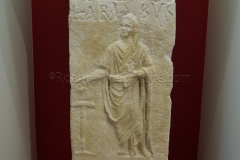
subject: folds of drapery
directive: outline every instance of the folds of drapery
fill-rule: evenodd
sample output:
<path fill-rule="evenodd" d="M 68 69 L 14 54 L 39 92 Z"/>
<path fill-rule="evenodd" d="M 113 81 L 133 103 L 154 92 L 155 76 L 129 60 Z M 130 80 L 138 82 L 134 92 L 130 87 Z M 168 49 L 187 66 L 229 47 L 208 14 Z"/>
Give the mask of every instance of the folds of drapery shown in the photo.
<path fill-rule="evenodd" d="M 151 100 L 150 78 L 153 73 L 153 66 L 151 58 L 149 51 L 147 47 L 140 43 L 136 52 L 132 53 L 131 47 L 122 45 L 122 42 L 118 41 L 108 47 L 107 51 L 102 67 L 103 68 L 109 71 L 109 74 L 116 75 L 121 75 L 127 72 L 132 69 L 143 70 L 146 76 L 132 78 L 127 87 L 124 82 L 114 82 L 107 78 L 104 79 L 103 92 L 105 110 L 115 130 L 116 135 L 119 142 L 121 143 L 129 139 L 130 139 L 132 145 L 137 145 L 144 137 L 149 143 L 149 119 Z M 129 67 L 133 67 L 130 70 Z"/>

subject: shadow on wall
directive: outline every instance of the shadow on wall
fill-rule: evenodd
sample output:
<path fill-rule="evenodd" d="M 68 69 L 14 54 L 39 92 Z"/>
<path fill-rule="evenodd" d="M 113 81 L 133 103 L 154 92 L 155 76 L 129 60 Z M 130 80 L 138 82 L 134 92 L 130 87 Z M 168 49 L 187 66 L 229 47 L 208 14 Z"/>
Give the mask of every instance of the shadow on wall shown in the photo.
<path fill-rule="evenodd" d="M 36 151 L 35 128 L 34 103 L 33 82 L 33 64 L 32 45 L 31 22 L 31 0 L 23 0 L 19 1 L 11 0 L 3 0 L 3 4 L 5 9 L 5 16 L 1 25 L 7 29 L 4 30 L 8 30 L 6 39 L 5 37 L 0 40 L 0 45 L 3 55 L 4 65 L 7 70 L 6 72 L 8 81 L 10 85 L 10 89 L 12 97 L 14 100 L 14 106 L 16 111 L 21 135 L 20 136 L 27 145 L 28 140 L 26 134 L 30 135 L 31 145 L 31 151 L 28 151 L 28 148 L 21 148 L 21 153 L 31 152 L 31 159 L 34 160 L 36 159 Z M 26 125 L 26 121 L 29 122 L 30 130 L 30 134 Z M 23 159 L 25 157 L 19 157 L 19 159 Z"/>
<path fill-rule="evenodd" d="M 206 51 L 205 72 L 204 81 L 203 102 L 202 113 L 201 126 L 199 146 L 199 153 L 198 160 L 207 160 L 211 150 L 212 160 L 219 160 L 224 157 L 219 157 L 221 150 L 222 129 L 223 121 L 222 116 L 220 116 L 224 114 L 224 108 L 220 107 L 222 101 L 223 93 L 224 82 L 226 79 L 226 70 L 228 63 L 229 56 L 231 48 L 232 42 L 233 41 L 231 37 L 235 34 L 232 29 L 237 19 L 236 14 L 240 1 L 236 0 L 230 0 L 226 2 L 225 0 L 210 0 L 209 13 L 208 28 L 207 47 Z M 213 130 L 218 131 L 218 132 L 213 134 Z M 211 144 L 215 144 L 214 146 Z M 218 118 L 221 117 L 221 119 Z"/>

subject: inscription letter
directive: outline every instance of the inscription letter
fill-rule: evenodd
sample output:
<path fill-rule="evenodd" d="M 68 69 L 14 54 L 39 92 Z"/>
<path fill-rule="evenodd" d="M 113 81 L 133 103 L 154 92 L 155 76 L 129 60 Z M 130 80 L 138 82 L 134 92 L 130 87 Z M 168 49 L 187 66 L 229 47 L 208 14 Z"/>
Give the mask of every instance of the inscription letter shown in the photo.
<path fill-rule="evenodd" d="M 140 18 L 146 18 L 148 15 L 148 10 L 147 12 L 148 6 L 147 4 L 142 4 L 142 11 L 140 15 Z"/>
<path fill-rule="evenodd" d="M 115 17 L 115 7 L 112 3 L 112 6 L 111 5 L 107 6 L 108 5 L 102 5 L 100 6 L 101 10 L 101 19 L 104 19 L 104 17 L 108 19 L 110 21 L 114 19 Z M 112 9 L 110 8 L 112 7 Z"/>
<path fill-rule="evenodd" d="M 156 18 L 160 17 L 159 16 L 159 14 L 161 10 L 162 6 L 165 6 L 165 4 L 160 2 L 161 3 L 152 3 L 152 4 Z"/>

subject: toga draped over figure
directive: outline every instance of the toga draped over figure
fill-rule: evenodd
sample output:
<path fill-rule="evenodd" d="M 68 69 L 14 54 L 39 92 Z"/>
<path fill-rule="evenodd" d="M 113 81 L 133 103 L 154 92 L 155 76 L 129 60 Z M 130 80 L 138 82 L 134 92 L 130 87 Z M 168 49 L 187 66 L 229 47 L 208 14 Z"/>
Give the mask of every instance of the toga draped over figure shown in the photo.
<path fill-rule="evenodd" d="M 136 17 L 132 14 L 127 14 L 123 19 L 120 30 L 121 32 L 121 40 L 116 41 L 108 47 L 102 66 L 108 72 L 109 78 L 105 80 L 105 84 L 103 93 L 104 95 L 104 101 L 105 109 L 112 124 L 115 130 L 116 136 L 122 147 L 122 151 L 118 154 L 127 154 L 126 149 L 130 142 L 130 147 L 129 151 L 131 155 L 136 155 L 139 147 L 143 155 L 150 158 L 151 154 L 148 150 L 146 144 L 149 139 L 147 134 L 150 102 L 149 78 L 153 73 L 153 63 L 148 48 L 143 44 L 139 42 L 139 25 Z M 128 32 L 128 27 L 130 28 L 130 32 Z"/>
<path fill-rule="evenodd" d="M 148 47 L 139 42 L 139 24 L 137 19 L 133 14 L 129 13 L 123 17 L 120 28 L 120 35 L 121 39 L 115 42 L 108 47 L 100 69 L 94 72 L 92 77 L 104 78 L 105 83 L 103 87 L 104 101 L 105 109 L 110 122 L 114 128 L 116 136 L 121 146 L 121 149 L 118 154 L 120 156 L 126 156 L 127 155 L 136 156 L 140 154 L 148 158 L 152 157 L 148 132 L 149 128 L 149 111 L 151 95 L 150 90 L 150 77 L 154 72 L 153 64 Z"/>

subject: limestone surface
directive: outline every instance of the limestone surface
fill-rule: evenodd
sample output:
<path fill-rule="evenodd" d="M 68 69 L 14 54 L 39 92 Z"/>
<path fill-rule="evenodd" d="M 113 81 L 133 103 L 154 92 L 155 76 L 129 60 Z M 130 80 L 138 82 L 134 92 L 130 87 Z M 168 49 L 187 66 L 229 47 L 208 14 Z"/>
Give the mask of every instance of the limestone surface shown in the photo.
<path fill-rule="evenodd" d="M 70 66 L 71 94 L 71 134 L 72 160 L 115 160 L 140 159 L 168 160 L 168 152 L 170 127 L 171 105 L 171 101 L 170 96 L 172 88 L 173 76 L 173 65 L 171 59 L 173 49 L 175 41 L 175 21 L 176 17 L 174 0 L 70 0 L 69 26 Z"/>

